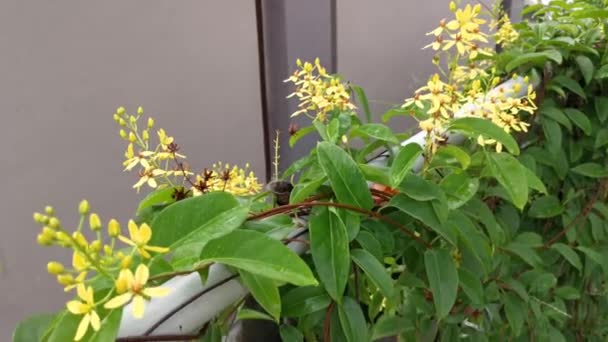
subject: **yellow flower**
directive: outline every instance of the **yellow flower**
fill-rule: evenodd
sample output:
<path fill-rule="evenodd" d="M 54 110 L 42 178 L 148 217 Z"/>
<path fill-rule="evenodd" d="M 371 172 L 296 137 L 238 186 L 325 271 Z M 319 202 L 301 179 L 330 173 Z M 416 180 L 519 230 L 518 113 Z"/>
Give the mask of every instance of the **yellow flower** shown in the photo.
<path fill-rule="evenodd" d="M 81 301 L 75 300 L 69 301 L 66 306 L 71 313 L 75 315 L 84 315 L 78 326 L 74 340 L 79 341 L 87 332 L 89 325 L 97 332 L 100 328 L 100 318 L 95 309 L 94 295 L 92 287 L 85 288 L 85 284 L 79 284 L 77 287 L 77 293 Z"/>
<path fill-rule="evenodd" d="M 73 254 L 72 263 L 73 267 L 78 271 L 84 271 L 91 266 L 88 260 L 82 255 L 83 254 L 77 251 L 76 250 Z"/>
<path fill-rule="evenodd" d="M 151 168 L 147 158 L 153 157 L 155 153 L 151 151 L 142 151 L 135 155 L 133 149 L 133 145 L 134 144 L 130 143 L 127 148 L 125 155 L 126 160 L 123 162 L 123 166 L 125 166 L 125 171 L 128 171 L 134 168 L 135 166 L 140 165 L 145 168 Z"/>
<path fill-rule="evenodd" d="M 481 5 L 478 4 L 473 7 L 468 3 L 465 8 L 456 10 L 455 15 L 456 18 L 447 23 L 447 28 L 451 30 L 455 30 L 459 29 L 464 30 L 474 28 L 481 24 L 485 23 L 485 20 L 477 18 L 481 10 Z"/>
<path fill-rule="evenodd" d="M 121 307 L 133 299 L 133 309 L 132 313 L 135 318 L 143 318 L 145 307 L 145 301 L 153 297 L 161 297 L 167 295 L 170 289 L 157 287 L 145 287 L 149 277 L 149 269 L 144 264 L 140 264 L 136 270 L 135 275 L 128 269 L 121 271 L 116 282 L 116 287 L 119 295 L 108 301 L 104 306 L 105 308 L 110 309 Z"/>
<path fill-rule="evenodd" d="M 151 167 L 142 171 L 140 175 L 140 179 L 138 181 L 132 188 L 138 189 L 145 184 L 152 188 L 156 188 L 158 185 L 155 178 L 162 175 L 166 174 L 166 171 L 160 169 L 156 169 Z"/>
<path fill-rule="evenodd" d="M 151 238 L 152 234 L 151 228 L 144 222 L 139 228 L 133 220 L 130 220 L 128 224 L 130 239 L 121 235 L 118 238 L 123 242 L 132 246 L 136 247 L 139 253 L 145 258 L 149 258 L 152 256 L 147 252 L 150 251 L 160 253 L 165 253 L 170 250 L 164 247 L 150 246 L 147 245 Z"/>

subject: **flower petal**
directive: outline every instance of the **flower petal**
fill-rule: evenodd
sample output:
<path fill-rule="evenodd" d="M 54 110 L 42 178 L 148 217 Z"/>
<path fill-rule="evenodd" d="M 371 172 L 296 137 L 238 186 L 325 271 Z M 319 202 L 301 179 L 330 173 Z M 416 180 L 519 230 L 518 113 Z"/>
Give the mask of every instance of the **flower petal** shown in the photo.
<path fill-rule="evenodd" d="M 133 246 L 137 245 L 131 240 L 121 235 L 118 236 L 118 237 L 120 241 L 121 241 L 126 244 Z"/>
<path fill-rule="evenodd" d="M 150 288 L 146 288 L 142 291 L 144 295 L 148 296 L 149 297 L 161 297 L 165 296 L 170 292 L 170 288 L 158 287 L 152 287 Z"/>
<path fill-rule="evenodd" d="M 158 253 L 165 253 L 169 251 L 170 249 L 165 247 L 153 246 L 144 246 L 144 249 L 150 251 Z"/>
<path fill-rule="evenodd" d="M 73 314 L 78 315 L 87 312 L 88 306 L 83 303 L 79 301 L 74 300 L 72 301 L 67 302 L 66 306 L 68 310 L 69 311 Z"/>
<path fill-rule="evenodd" d="M 137 238 L 139 231 L 137 224 L 132 220 L 129 220 L 128 224 L 128 228 L 131 240 L 138 241 L 138 238 Z"/>
<path fill-rule="evenodd" d="M 152 234 L 152 233 L 151 229 L 149 225 L 145 223 L 144 223 L 140 226 L 139 231 L 138 241 L 142 244 L 147 244 L 151 238 Z"/>
<path fill-rule="evenodd" d="M 91 311 L 90 315 L 91 317 L 91 322 L 90 322 L 92 327 L 95 331 L 99 331 L 100 327 L 100 318 L 96 311 Z"/>
<path fill-rule="evenodd" d="M 82 299 L 83 302 L 87 302 L 87 298 L 88 298 L 87 294 L 87 290 L 84 284 L 81 283 L 77 285 L 77 293 L 79 298 Z"/>
<path fill-rule="evenodd" d="M 142 286 L 146 284 L 149 277 L 149 269 L 144 264 L 140 264 L 137 268 L 136 270 L 135 277 L 135 282 L 136 282 Z"/>
<path fill-rule="evenodd" d="M 144 314 L 145 304 L 145 299 L 141 296 L 138 295 L 134 297 L 133 302 L 133 308 L 132 312 L 134 317 L 137 318 L 142 318 Z"/>
<path fill-rule="evenodd" d="M 85 335 L 89 325 L 90 321 L 90 316 L 88 315 L 84 315 L 78 326 L 77 331 L 75 337 L 75 341 L 79 341 Z"/>
<path fill-rule="evenodd" d="M 104 308 L 108 309 L 112 309 L 120 307 L 124 305 L 128 302 L 130 301 L 133 296 L 132 292 L 128 292 L 121 295 L 115 297 L 110 300 L 106 303 L 105 302 Z"/>

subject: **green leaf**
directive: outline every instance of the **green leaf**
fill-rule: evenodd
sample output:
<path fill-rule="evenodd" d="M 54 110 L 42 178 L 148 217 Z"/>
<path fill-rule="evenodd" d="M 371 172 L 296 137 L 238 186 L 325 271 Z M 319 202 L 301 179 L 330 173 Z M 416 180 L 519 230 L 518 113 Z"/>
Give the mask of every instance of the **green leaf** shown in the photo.
<path fill-rule="evenodd" d="M 562 64 L 562 57 L 561 53 L 555 50 L 549 50 L 541 52 L 535 52 L 527 53 L 519 55 L 512 60 L 507 64 L 505 68 L 507 72 L 510 72 L 516 68 L 524 64 L 531 63 L 540 66 L 544 64 L 547 59 L 550 59 L 554 61 L 558 64 Z"/>
<path fill-rule="evenodd" d="M 456 300 L 459 281 L 457 270 L 452 258 L 447 250 L 441 249 L 434 249 L 432 250 L 427 250 L 424 255 L 424 259 L 425 267 L 431 290 L 433 294 L 433 299 L 437 314 L 437 318 L 441 319 L 447 316 L 451 310 Z"/>
<path fill-rule="evenodd" d="M 353 135 L 361 134 L 361 135 L 369 137 L 375 139 L 392 143 L 397 144 L 399 143 L 399 140 L 395 137 L 390 128 L 382 124 L 368 123 L 358 127 L 353 131 Z"/>
<path fill-rule="evenodd" d="M 251 309 L 245 308 L 241 308 L 237 314 L 236 319 L 237 320 L 264 320 L 275 321 L 275 319 L 267 314 L 262 312 Z"/>
<path fill-rule="evenodd" d="M 327 181 L 327 176 L 323 176 L 316 179 L 301 183 L 298 183 L 290 193 L 290 203 L 298 203 L 302 202 L 307 199 L 316 192 L 321 185 Z"/>
<path fill-rule="evenodd" d="M 392 198 L 389 204 L 394 207 L 417 219 L 438 233 L 451 244 L 456 245 L 457 238 L 456 233 L 447 227 L 442 225 L 434 209 L 431 201 L 419 201 L 412 199 L 407 196 L 402 194 L 398 194 Z"/>
<path fill-rule="evenodd" d="M 451 226 L 453 231 L 456 231 L 462 244 L 458 245 L 460 249 L 469 253 L 482 265 L 486 273 L 490 267 L 492 252 L 486 236 L 482 234 L 465 214 L 460 211 L 456 210 L 451 212 L 445 225 Z"/>
<path fill-rule="evenodd" d="M 543 261 L 532 247 L 528 245 L 521 243 L 513 242 L 504 248 L 508 251 L 520 257 L 524 261 L 533 267 L 540 267 L 543 263 Z"/>
<path fill-rule="evenodd" d="M 311 271 L 305 263 L 292 251 L 280 242 L 259 232 L 243 230 L 236 230 L 226 235 L 211 241 L 203 248 L 201 255 L 202 261 L 216 262 L 232 266 L 254 274 L 300 286 L 313 285 L 318 284 Z"/>
<path fill-rule="evenodd" d="M 468 203 L 461 207 L 464 212 L 469 216 L 482 223 L 486 228 L 489 237 L 493 244 L 501 246 L 504 239 L 504 233 L 501 228 L 497 222 L 495 217 L 488 207 L 486 203 L 475 197 L 473 197 Z"/>
<path fill-rule="evenodd" d="M 481 135 L 487 138 L 493 139 L 500 143 L 511 153 L 517 155 L 520 151 L 517 143 L 513 137 L 498 126 L 486 119 L 471 117 L 466 117 L 453 120 L 451 124 L 449 125 L 448 130 L 459 131 L 469 134 L 475 137 Z"/>
<path fill-rule="evenodd" d="M 351 252 L 352 260 L 362 269 L 369 279 L 382 293 L 385 297 L 390 298 L 393 294 L 393 282 L 387 271 L 379 261 L 371 254 L 367 251 L 362 249 L 353 249 Z"/>
<path fill-rule="evenodd" d="M 586 135 L 590 135 L 592 130 L 591 123 L 585 114 L 579 110 L 574 108 L 565 108 L 564 111 L 565 113 L 575 125 L 582 129 Z"/>
<path fill-rule="evenodd" d="M 382 115 L 382 122 L 386 123 L 387 122 L 391 119 L 396 116 L 410 116 L 410 110 L 405 109 L 400 107 L 393 107 L 395 108 L 391 108 Z"/>
<path fill-rule="evenodd" d="M 430 201 L 436 199 L 445 201 L 446 197 L 441 187 L 434 183 L 425 179 L 418 175 L 414 174 L 408 174 L 403 181 L 399 184 L 398 189 L 409 197 L 418 201 Z"/>
<path fill-rule="evenodd" d="M 554 106 L 542 106 L 539 111 L 541 117 L 545 116 L 557 122 L 562 125 L 568 129 L 568 131 L 572 131 L 572 125 L 570 121 L 566 116 L 563 111 L 559 108 Z"/>
<path fill-rule="evenodd" d="M 298 329 L 291 325 L 284 324 L 280 326 L 279 331 L 281 339 L 282 342 L 303 342 L 304 338 L 302 334 Z"/>
<path fill-rule="evenodd" d="M 166 205 L 175 202 L 173 194 L 176 188 L 172 187 L 166 187 L 168 188 L 157 189 L 151 192 L 144 197 L 140 202 L 136 211 L 136 215 L 138 215 L 145 209 L 152 206 L 157 205 Z"/>
<path fill-rule="evenodd" d="M 342 329 L 348 342 L 368 342 L 368 337 L 367 324 L 359 303 L 350 297 L 344 297 L 344 302 L 340 305 L 338 305 L 338 313 Z"/>
<path fill-rule="evenodd" d="M 450 158 L 455 159 L 461 166 L 463 170 L 468 168 L 471 162 L 471 158 L 465 151 L 460 148 L 453 145 L 447 145 L 438 149 L 437 153 L 436 153 L 435 157 L 441 157 L 446 159 L 449 161 Z"/>
<path fill-rule="evenodd" d="M 57 314 L 36 314 L 18 323 L 18 324 L 13 332 L 12 339 L 13 342 L 24 342 L 41 341 L 41 339 L 44 334 L 51 325 L 53 321 Z"/>
<path fill-rule="evenodd" d="M 593 178 L 602 178 L 608 176 L 608 169 L 600 164 L 592 163 L 585 163 L 577 166 L 571 169 L 571 171 L 577 174 Z"/>
<path fill-rule="evenodd" d="M 335 145 L 325 142 L 320 142 L 317 147 L 317 154 L 319 163 L 328 177 L 337 199 L 342 203 L 351 205 L 366 209 L 372 209 L 373 203 L 370 191 L 364 177 L 355 161 L 342 149 Z"/>
<path fill-rule="evenodd" d="M 528 199 L 528 186 L 525 168 L 519 161 L 509 154 L 503 153 L 488 153 L 488 164 L 493 175 L 508 193 L 514 205 L 519 209 L 523 209 Z"/>
<path fill-rule="evenodd" d="M 459 173 L 455 172 L 448 175 L 441 180 L 440 186 L 446 194 L 449 209 L 456 209 L 463 205 L 470 200 L 471 197 L 475 195 L 479 187 L 479 180 L 476 178 L 471 178 L 464 172 Z"/>
<path fill-rule="evenodd" d="M 383 254 L 382 247 L 379 241 L 375 238 L 373 234 L 365 230 L 361 230 L 357 236 L 356 239 L 360 246 L 374 256 L 377 260 L 382 261 L 383 259 Z"/>
<path fill-rule="evenodd" d="M 558 75 L 553 78 L 551 82 L 556 84 L 567 89 L 581 97 L 585 99 L 586 99 L 585 91 L 584 90 L 577 81 L 567 76 L 563 75 Z"/>
<path fill-rule="evenodd" d="M 367 97 L 364 91 L 361 87 L 354 85 L 350 84 L 350 88 L 355 92 L 358 103 L 360 104 L 363 109 L 366 119 L 368 123 L 372 122 L 372 116 L 369 105 Z"/>
<path fill-rule="evenodd" d="M 575 288 L 571 286 L 562 286 L 564 287 L 559 287 L 554 290 L 555 295 L 563 299 L 568 300 L 575 300 L 580 299 L 581 295 L 579 291 Z"/>
<path fill-rule="evenodd" d="M 594 147 L 596 149 L 598 149 L 608 144 L 608 130 L 607 128 L 603 128 L 597 131 Z"/>
<path fill-rule="evenodd" d="M 605 78 L 608 77 L 608 64 L 607 64 L 600 66 L 599 70 L 596 71 L 595 76 L 594 78 L 596 79 L 600 79 L 600 80 Z"/>
<path fill-rule="evenodd" d="M 596 114 L 598 117 L 601 123 L 604 123 L 608 117 L 608 97 L 600 96 L 596 96 L 594 99 L 594 106 Z M 606 65 L 606 66 L 608 70 L 608 65 Z"/>
<path fill-rule="evenodd" d="M 481 282 L 478 276 L 475 275 L 466 269 L 461 267 L 458 272 L 458 276 L 460 283 L 460 285 L 464 292 L 475 305 L 480 305 L 484 303 L 484 294 Z"/>
<path fill-rule="evenodd" d="M 63 311 L 63 312 L 57 321 L 53 330 L 48 339 L 47 342 L 60 342 L 73 341 L 76 334 L 77 328 L 80 321 L 82 317 L 78 315 L 74 315 L 67 311 Z"/>
<path fill-rule="evenodd" d="M 149 244 L 157 246 L 168 246 L 172 249 L 176 246 L 182 246 L 186 243 L 197 243 L 199 251 L 206 242 L 229 233 L 240 226 L 245 220 L 248 214 L 248 208 L 239 204 L 235 197 L 225 192 L 212 192 L 204 195 L 183 200 L 171 205 L 163 210 L 152 223 L 153 234 Z"/>
<path fill-rule="evenodd" d="M 532 202 L 528 212 L 528 215 L 535 218 L 548 218 L 560 215 L 564 210 L 564 208 L 560 202 L 557 197 L 550 195 L 546 195 L 536 199 Z"/>
<path fill-rule="evenodd" d="M 580 251 L 584 253 L 587 257 L 599 265 L 603 268 L 605 273 L 608 266 L 608 260 L 601 254 L 597 251 L 589 247 L 581 246 L 577 246 L 576 248 Z"/>
<path fill-rule="evenodd" d="M 418 145 L 413 143 L 402 147 L 399 151 L 392 164 L 389 173 L 392 187 L 397 187 L 403 180 L 407 174 L 411 169 L 418 158 L 422 153 L 422 148 Z"/>
<path fill-rule="evenodd" d="M 511 292 L 506 292 L 503 296 L 504 307 L 505 313 L 511 329 L 515 337 L 520 336 L 524 321 L 527 316 L 526 307 L 525 303 L 515 294 Z"/>
<path fill-rule="evenodd" d="M 594 66 L 592 61 L 587 57 L 583 55 L 579 55 L 575 57 L 575 59 L 584 78 L 585 82 L 585 84 L 589 84 L 593 78 L 594 72 Z"/>
<path fill-rule="evenodd" d="M 541 193 L 546 194 L 547 194 L 547 190 L 545 186 L 542 182 L 536 175 L 535 173 L 526 167 L 524 167 L 526 175 L 526 178 L 529 188 L 532 189 L 536 190 Z"/>
<path fill-rule="evenodd" d="M 320 207 L 312 217 L 309 225 L 310 233 L 311 251 L 313 259 L 319 279 L 324 286 L 331 297 L 340 303 L 344 292 L 350 271 L 349 239 L 347 233 L 345 225 L 341 218 L 329 210 L 325 207 Z"/>
<path fill-rule="evenodd" d="M 576 252 L 570 247 L 562 243 L 556 243 L 551 246 L 551 248 L 555 250 L 559 253 L 573 266 L 580 271 L 582 271 L 582 264 L 580 258 Z"/>
<path fill-rule="evenodd" d="M 282 308 L 281 312 L 283 317 L 301 317 L 314 312 L 327 308 L 331 302 L 331 299 L 322 287 L 306 286 L 308 287 L 298 287 L 291 290 L 282 296 Z"/>
<path fill-rule="evenodd" d="M 379 184 L 386 185 L 390 185 L 389 175 L 388 177 L 389 168 L 381 166 L 376 166 L 365 164 L 358 164 L 360 169 L 364 176 L 366 180 Z"/>
<path fill-rule="evenodd" d="M 298 129 L 293 135 L 292 134 L 289 140 L 289 144 L 290 148 L 293 148 L 297 142 L 299 140 L 305 136 L 315 131 L 315 127 L 313 126 L 308 126 L 306 127 Z"/>
<path fill-rule="evenodd" d="M 102 320 L 101 325 L 101 329 L 93 334 L 90 339 L 87 339 L 87 341 L 92 342 L 98 342 L 115 341 L 118 335 L 123 309 L 119 308 L 120 309 L 115 309 L 109 312 L 107 316 Z"/>
<path fill-rule="evenodd" d="M 253 296 L 260 305 L 273 317 L 275 321 L 279 321 L 281 310 L 281 301 L 277 285 L 273 280 L 241 270 L 239 270 L 240 277 L 243 283 L 250 291 Z"/>
<path fill-rule="evenodd" d="M 562 141 L 562 132 L 560 126 L 555 121 L 548 119 L 542 121 L 543 132 L 546 140 L 545 145 L 549 151 L 553 152 L 563 150 Z"/>
<path fill-rule="evenodd" d="M 408 319 L 405 317 L 396 316 L 385 314 L 379 318 L 374 325 L 372 331 L 372 341 L 376 341 L 383 338 L 397 336 L 404 332 L 409 331 L 413 331 L 415 328 L 413 324 L 412 320 Z"/>

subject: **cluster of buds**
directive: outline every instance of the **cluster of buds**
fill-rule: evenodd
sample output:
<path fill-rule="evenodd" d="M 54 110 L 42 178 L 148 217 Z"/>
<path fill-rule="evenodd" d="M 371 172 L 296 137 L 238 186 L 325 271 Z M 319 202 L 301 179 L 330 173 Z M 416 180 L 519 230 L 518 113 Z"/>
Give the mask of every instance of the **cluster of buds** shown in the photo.
<path fill-rule="evenodd" d="M 346 85 L 342 83 L 338 76 L 328 74 L 325 68 L 321 66 L 318 58 L 316 58 L 314 64 L 309 62 L 302 62 L 299 58 L 296 63 L 298 68 L 285 82 L 292 82 L 296 87 L 295 92 L 289 95 L 288 98 L 295 96 L 299 99 L 298 110 L 291 115 L 293 117 L 302 114 L 323 122 L 327 120 L 328 114 L 335 111 L 343 112 L 348 111 L 352 111 L 356 108 L 351 101 L 349 92 Z"/>
<path fill-rule="evenodd" d="M 72 314 L 83 316 L 74 339 L 79 341 L 86 333 L 89 327 L 96 331 L 100 329 L 100 319 L 96 310 L 101 304 L 107 309 L 119 308 L 131 300 L 124 295 L 137 290 L 139 294 L 146 293 L 145 299 L 166 294 L 166 290 L 162 289 L 145 287 L 148 277 L 148 267 L 143 263 L 139 263 L 134 277 L 131 270 L 135 261 L 150 258 L 150 252 L 163 253 L 168 252 L 167 248 L 148 245 L 152 232 L 150 227 L 145 223 L 139 226 L 133 221 L 129 221 L 129 237 L 121 235 L 121 226 L 114 218 L 107 223 L 106 234 L 103 234 L 103 224 L 98 214 L 90 212 L 89 202 L 83 199 L 78 208 L 80 219 L 77 228 L 70 233 L 56 216 L 52 207 L 48 206 L 44 209 L 44 213 L 33 213 L 34 221 L 42 226 L 42 232 L 36 237 L 39 244 L 45 246 L 57 246 L 72 250 L 72 266 L 68 267 L 57 261 L 52 261 L 47 264 L 47 270 L 51 275 L 55 276 L 66 292 L 76 288 L 79 300 L 68 301 L 67 308 Z M 103 299 L 94 302 L 94 290 L 89 274 L 103 276 L 114 282 L 115 286 Z M 138 300 L 133 310 L 135 317 L 143 316 L 143 301 Z M 114 251 L 118 240 L 131 247 L 120 251 Z M 85 232 L 84 225 L 88 221 L 89 232 Z M 91 242 L 85 235 L 93 236 Z M 111 299 L 112 294 L 117 296 Z M 142 291 L 148 288 L 148 292 Z"/>
<path fill-rule="evenodd" d="M 214 164 L 212 170 L 204 169 L 202 173 L 196 175 L 196 179 L 192 187 L 193 195 L 196 196 L 209 192 L 218 191 L 225 191 L 238 196 L 252 195 L 258 193 L 261 189 L 261 185 L 252 170 L 248 172 L 249 164 L 246 164 L 244 168 L 240 168 L 236 165 L 231 167 L 229 164 L 218 163 Z"/>

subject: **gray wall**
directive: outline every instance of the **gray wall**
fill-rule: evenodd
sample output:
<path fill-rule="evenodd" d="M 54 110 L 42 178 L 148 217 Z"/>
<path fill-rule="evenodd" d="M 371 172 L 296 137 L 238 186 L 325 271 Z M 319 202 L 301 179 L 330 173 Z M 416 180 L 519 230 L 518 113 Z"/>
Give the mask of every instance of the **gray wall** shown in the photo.
<path fill-rule="evenodd" d="M 2 233 L 0 244 L 0 341 L 8 341 L 16 321 L 33 313 L 59 310 L 67 298 L 54 279 L 45 272 L 47 260 L 56 259 L 69 263 L 69 255 L 63 250 L 39 247 L 34 243 L 39 228 L 32 222 L 31 213 L 53 203 L 65 223 L 75 224 L 77 202 L 86 197 L 105 222 L 112 215 L 125 223 L 134 210 L 138 196 L 131 188 L 137 176 L 121 172 L 121 163 L 125 145 L 118 136 L 112 115 L 117 106 L 122 105 L 133 111 L 140 105 L 156 117 L 157 124 L 176 137 L 194 168 L 219 160 L 242 163 L 249 161 L 262 179 L 264 167 L 255 12 L 253 1 L 201 1 L 115 0 L 93 1 L 56 0 L 52 1 L 6 0 L 0 2 L 0 101 L 2 105 L 0 132 L 0 173 Z"/>

